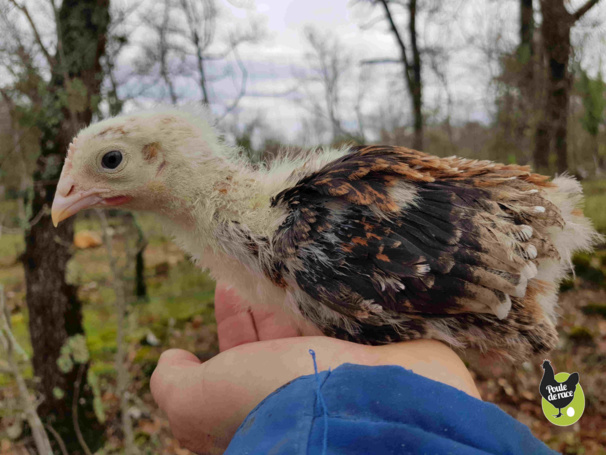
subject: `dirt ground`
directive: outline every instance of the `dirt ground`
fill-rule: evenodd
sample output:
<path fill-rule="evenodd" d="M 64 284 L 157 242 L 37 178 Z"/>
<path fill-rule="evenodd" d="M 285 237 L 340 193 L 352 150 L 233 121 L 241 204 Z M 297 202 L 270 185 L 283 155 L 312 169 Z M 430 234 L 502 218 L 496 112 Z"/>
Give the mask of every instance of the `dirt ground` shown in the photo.
<path fill-rule="evenodd" d="M 560 298 L 560 308 L 561 316 L 558 326 L 560 341 L 558 348 L 550 353 L 547 357 L 554 367 L 555 372 L 578 372 L 586 399 L 586 407 L 583 415 L 577 423 L 569 427 L 559 427 L 552 424 L 543 416 L 539 386 L 543 373 L 541 365 L 543 359 L 538 359 L 533 363 L 527 362 L 514 368 L 495 367 L 488 371 L 472 371 L 484 400 L 497 404 L 503 410 L 529 427 L 534 435 L 546 443 L 552 448 L 566 454 L 584 454 L 601 455 L 606 454 L 606 375 L 606 320 L 603 314 L 587 314 L 587 307 L 593 308 L 601 304 L 602 311 L 606 305 L 606 290 L 595 287 L 565 291 Z"/>

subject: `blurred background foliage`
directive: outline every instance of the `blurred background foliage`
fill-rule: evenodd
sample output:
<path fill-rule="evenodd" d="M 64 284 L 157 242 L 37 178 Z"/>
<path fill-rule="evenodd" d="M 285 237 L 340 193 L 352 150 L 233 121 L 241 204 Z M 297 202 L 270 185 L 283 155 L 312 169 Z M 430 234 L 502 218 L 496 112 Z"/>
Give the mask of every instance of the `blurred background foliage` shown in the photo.
<path fill-rule="evenodd" d="M 210 109 L 225 140 L 239 148 L 258 167 L 287 147 L 294 153 L 308 146 L 383 143 L 413 147 L 438 156 L 456 155 L 532 166 L 548 174 L 567 172 L 580 178 L 586 193 L 585 212 L 606 235 L 606 91 L 604 71 L 606 9 L 604 1 L 524 0 L 491 1 L 365 0 L 334 2 L 336 12 L 347 12 L 338 24 L 309 21 L 288 32 L 273 30 L 280 5 L 271 1 L 184 0 L 80 2 L 78 9 L 67 0 L 0 0 L 0 279 L 14 339 L 27 354 L 16 359 L 17 373 L 10 358 L 0 356 L 0 454 L 35 453 L 37 444 L 16 373 L 22 376 L 36 405 L 55 453 L 189 453 L 172 438 L 166 419 L 157 411 L 149 393 L 149 379 L 161 351 L 177 346 L 209 359 L 218 350 L 213 312 L 214 283 L 165 237 L 151 215 L 133 216 L 117 211 L 101 219 L 94 213 L 84 213 L 56 235 L 50 226 L 49 207 L 69 139 L 86 122 L 156 104 L 202 103 Z M 606 249 L 603 244 L 595 254 L 578 254 L 574 259 L 575 274 L 561 285 L 560 345 L 550 358 L 558 371 L 579 371 L 587 400 L 585 416 L 573 427 L 557 428 L 543 418 L 538 391 L 541 374 L 540 362 L 509 368 L 494 365 L 473 371 L 483 396 L 529 426 L 533 433 L 555 449 L 568 454 L 604 454 L 606 419 L 605 379 L 606 355 Z M 37 277 L 31 270 L 32 258 L 38 267 L 59 271 L 57 294 L 48 294 L 43 302 L 33 292 Z M 283 3 L 319 15 L 329 10 L 303 0 Z M 63 249 L 61 266 L 43 249 L 50 239 Z M 55 316 L 40 310 L 45 306 L 62 309 Z M 33 319 L 43 325 L 30 334 Z M 44 389 L 51 382 L 68 386 Z M 102 428 L 90 435 L 81 428 Z M 54 348 L 43 352 L 37 346 L 46 344 Z M 59 414 L 51 406 L 66 406 Z"/>

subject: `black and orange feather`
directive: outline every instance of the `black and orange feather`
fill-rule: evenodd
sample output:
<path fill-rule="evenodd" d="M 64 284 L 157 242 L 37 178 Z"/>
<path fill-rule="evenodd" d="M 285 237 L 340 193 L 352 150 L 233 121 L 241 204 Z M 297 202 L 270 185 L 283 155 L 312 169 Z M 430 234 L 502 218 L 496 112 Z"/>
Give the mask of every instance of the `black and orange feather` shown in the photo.
<path fill-rule="evenodd" d="M 537 267 L 543 260 L 561 260 L 548 234 L 550 227 L 561 228 L 565 223 L 560 210 L 544 195 L 544 190 L 554 186 L 547 177 L 531 173 L 527 167 L 454 158 L 439 158 L 401 147 L 369 146 L 359 148 L 298 181 L 294 186 L 275 196 L 272 205 L 287 207 L 289 215 L 270 241 L 278 264 L 271 273 L 272 279 L 300 288 L 298 303 L 300 311 L 327 334 L 361 343 L 378 344 L 424 337 L 443 339 L 455 346 L 496 350 L 517 358 L 547 351 L 555 346 L 557 336 L 553 319 L 543 308 L 539 300 L 545 287 L 554 292 L 553 283 L 543 283 L 537 277 Z M 405 185 L 412 199 L 404 204 L 390 192 L 399 185 Z"/>

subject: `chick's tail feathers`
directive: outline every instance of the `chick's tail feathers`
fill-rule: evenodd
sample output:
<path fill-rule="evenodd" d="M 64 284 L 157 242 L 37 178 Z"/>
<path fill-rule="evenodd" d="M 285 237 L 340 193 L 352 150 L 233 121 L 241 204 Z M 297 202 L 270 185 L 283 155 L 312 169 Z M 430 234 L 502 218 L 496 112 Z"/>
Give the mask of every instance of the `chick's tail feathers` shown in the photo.
<path fill-rule="evenodd" d="M 552 182 L 554 187 L 546 189 L 546 197 L 556 206 L 560 209 L 564 224 L 563 228 L 550 227 L 551 240 L 570 271 L 572 267 L 571 258 L 576 251 L 591 251 L 595 245 L 606 240 L 594 228 L 590 219 L 583 215 L 583 189 L 579 181 L 572 177 L 564 174 L 555 178 Z"/>
<path fill-rule="evenodd" d="M 596 244 L 604 241 L 604 237 L 595 230 L 590 219 L 583 215 L 583 190 L 581 184 L 574 178 L 568 175 L 561 175 L 554 179 L 551 186 L 544 189 L 543 196 L 559 210 L 558 222 L 551 224 L 543 225 L 544 233 L 557 252 L 557 256 L 540 258 L 536 263 L 537 267 L 537 275 L 529 283 L 529 287 L 533 287 L 537 300 L 550 321 L 555 324 L 556 318 L 557 297 L 560 281 L 573 272 L 572 256 L 579 251 L 592 251 Z"/>
<path fill-rule="evenodd" d="M 505 345 L 512 342 L 516 347 L 517 354 L 511 357 L 531 357 L 544 354 L 556 347 L 558 336 L 556 328 L 558 295 L 560 281 L 574 271 L 572 261 L 573 253 L 580 251 L 592 251 L 595 245 L 605 239 L 594 229 L 591 220 L 583 215 L 583 190 L 581 184 L 573 177 L 565 175 L 554 178 L 551 186 L 544 189 L 543 197 L 559 210 L 559 220 L 536 225 L 537 229 L 542 230 L 544 235 L 557 251 L 556 255 L 542 255 L 534 261 L 536 268 L 536 274 L 528 282 L 525 296 L 521 299 L 514 299 L 514 304 L 506 322 L 500 330 L 511 331 L 499 341 Z M 503 346 L 500 351 L 511 351 Z"/>

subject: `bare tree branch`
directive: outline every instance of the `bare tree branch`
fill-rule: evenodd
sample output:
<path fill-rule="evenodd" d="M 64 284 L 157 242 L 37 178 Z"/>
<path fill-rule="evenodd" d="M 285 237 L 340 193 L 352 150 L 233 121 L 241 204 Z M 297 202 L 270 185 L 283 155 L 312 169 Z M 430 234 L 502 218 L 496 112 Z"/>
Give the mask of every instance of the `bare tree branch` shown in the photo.
<path fill-rule="evenodd" d="M 124 435 L 124 454 L 131 455 L 138 453 L 134 440 L 134 435 L 132 423 L 129 412 L 129 399 L 128 390 L 129 378 L 126 363 L 126 340 L 127 304 L 123 280 L 124 271 L 118 267 L 118 262 L 113 250 L 109 224 L 103 210 L 97 209 L 96 211 L 101 223 L 103 238 L 109 261 L 112 279 L 112 283 L 116 297 L 116 307 L 118 316 L 117 325 L 117 333 L 116 342 L 117 346 L 116 359 L 117 381 L 117 392 L 120 402 L 120 409 L 122 428 Z M 127 250 L 127 261 L 132 255 Z"/>
<path fill-rule="evenodd" d="M 403 74 L 412 102 L 412 109 L 414 116 L 414 136 L 413 147 L 419 150 L 423 149 L 423 129 L 422 96 L 421 61 L 419 48 L 417 44 L 417 29 L 416 25 L 417 15 L 417 4 L 416 0 L 409 0 L 407 5 L 409 18 L 408 27 L 409 38 L 412 51 L 412 64 L 409 60 L 407 53 L 406 46 L 398 28 L 395 23 L 392 13 L 389 7 L 389 3 L 396 3 L 404 6 L 403 2 L 399 2 L 395 0 L 378 0 L 384 7 L 385 15 L 390 25 L 390 27 L 400 49 L 401 59 L 403 66 Z"/>
<path fill-rule="evenodd" d="M 69 455 L 67 448 L 63 439 L 55 429 L 49 424 L 44 424 L 44 426 L 47 430 L 48 432 L 52 434 L 56 441 L 59 446 L 62 455 Z"/>
<path fill-rule="evenodd" d="M 582 16 L 588 12 L 591 8 L 597 4 L 600 0 L 588 0 L 584 5 L 579 8 L 576 12 L 572 14 L 573 17 L 575 22 L 582 18 Z"/>
<path fill-rule="evenodd" d="M 0 318 L 1 322 L 0 333 L 0 340 L 7 355 L 8 368 L 16 381 L 27 421 L 31 429 L 35 444 L 39 454 L 44 455 L 52 455 L 52 450 L 51 445 L 41 420 L 36 410 L 37 406 L 34 399 L 30 393 L 19 367 L 14 357 L 14 352 L 17 351 L 27 359 L 27 355 L 16 341 L 13 334 L 10 319 L 10 315 L 6 306 L 5 299 L 4 288 L 0 284 Z"/>
<path fill-rule="evenodd" d="M 223 114 L 218 120 L 218 122 L 222 120 L 237 107 L 239 103 L 246 93 L 246 89 L 248 76 L 248 72 L 241 59 L 238 51 L 236 46 L 232 49 L 242 76 L 242 80 L 239 93 L 236 98 Z"/>
<path fill-rule="evenodd" d="M 199 17 L 198 10 L 191 2 L 191 0 L 181 0 L 181 5 L 186 17 L 189 30 L 190 39 L 195 48 L 196 60 L 198 72 L 198 81 L 202 95 L 202 101 L 205 105 L 209 105 L 209 98 L 207 88 L 207 80 L 204 65 L 207 58 L 204 54 L 209 45 L 212 43 L 215 33 L 217 11 L 213 0 L 203 0 L 200 4 L 202 8 L 202 18 Z M 199 32 L 198 27 L 202 26 L 202 37 Z"/>
<path fill-rule="evenodd" d="M 162 77 L 169 90 L 172 104 L 177 104 L 177 97 L 173 82 L 169 75 L 167 62 L 168 48 L 167 38 L 169 21 L 170 19 L 170 5 L 169 0 L 165 0 L 164 5 L 163 20 L 161 26 L 157 29 L 160 42 L 159 52 Z"/>
<path fill-rule="evenodd" d="M 393 63 L 400 64 L 402 63 L 402 61 L 398 59 L 387 58 L 383 58 L 381 59 L 373 59 L 361 60 L 360 63 L 362 65 L 383 64 L 389 64 Z"/>
<path fill-rule="evenodd" d="M 381 16 L 373 18 L 366 23 L 360 25 L 360 29 L 362 30 L 366 30 L 370 29 L 383 20 L 383 17 L 379 17 Z"/>
<path fill-rule="evenodd" d="M 365 125 L 364 116 L 362 110 L 362 106 L 366 93 L 367 95 L 366 85 L 369 80 L 369 74 L 368 67 L 362 66 L 359 72 L 358 77 L 358 87 L 356 101 L 354 109 L 358 123 L 358 130 L 361 138 L 365 143 Z"/>
<path fill-rule="evenodd" d="M 50 0 L 51 6 L 53 10 L 55 21 L 57 40 L 57 53 L 59 56 L 59 67 L 64 79 L 64 86 L 68 87 L 71 79 L 69 76 L 67 69 L 67 63 L 63 46 L 63 34 L 60 26 L 59 11 L 54 0 Z M 68 112 L 72 131 L 75 133 L 78 129 L 78 124 L 75 112 L 71 104 L 68 103 L 66 107 Z"/>
<path fill-rule="evenodd" d="M 412 84 L 411 75 L 410 76 L 411 68 L 408 59 L 406 51 L 406 47 L 397 27 L 393 19 L 393 17 L 388 5 L 388 1 L 384 0 L 379 0 L 383 6 L 391 29 L 398 43 L 400 50 L 402 61 L 404 65 L 405 71 L 405 76 L 408 82 L 409 86 Z"/>
<path fill-rule="evenodd" d="M 11 4 L 12 4 L 24 14 L 27 20 L 30 25 L 32 32 L 38 45 L 42 51 L 45 57 L 50 68 L 52 69 L 56 64 L 55 60 L 48 51 L 43 43 L 37 27 L 25 5 L 21 5 L 15 0 L 9 0 Z"/>
<path fill-rule="evenodd" d="M 342 126 L 342 114 L 343 88 L 344 80 L 351 72 L 351 57 L 335 35 L 308 26 L 305 30 L 305 37 L 310 50 L 306 55 L 311 72 L 300 77 L 302 83 L 300 89 L 306 93 L 306 99 L 301 105 L 319 119 L 327 119 L 332 135 L 331 140 L 334 141 L 343 136 L 350 135 Z M 319 97 L 312 87 L 321 87 L 323 96 Z M 323 134 L 320 129 L 316 128 L 318 133 Z M 314 126 L 320 126 L 318 122 Z"/>
<path fill-rule="evenodd" d="M 89 448 L 81 432 L 78 417 L 78 403 L 80 392 L 84 368 L 85 368 L 87 364 L 81 363 L 78 368 L 77 376 L 74 388 L 74 393 L 72 401 L 72 413 L 73 423 L 77 438 L 80 445 L 86 455 L 93 455 Z"/>
<path fill-rule="evenodd" d="M 269 93 L 265 92 L 248 92 L 246 97 L 256 97 L 281 98 L 286 97 L 292 94 L 296 93 L 299 87 L 297 85 L 293 85 L 293 86 L 282 91 Z"/>

